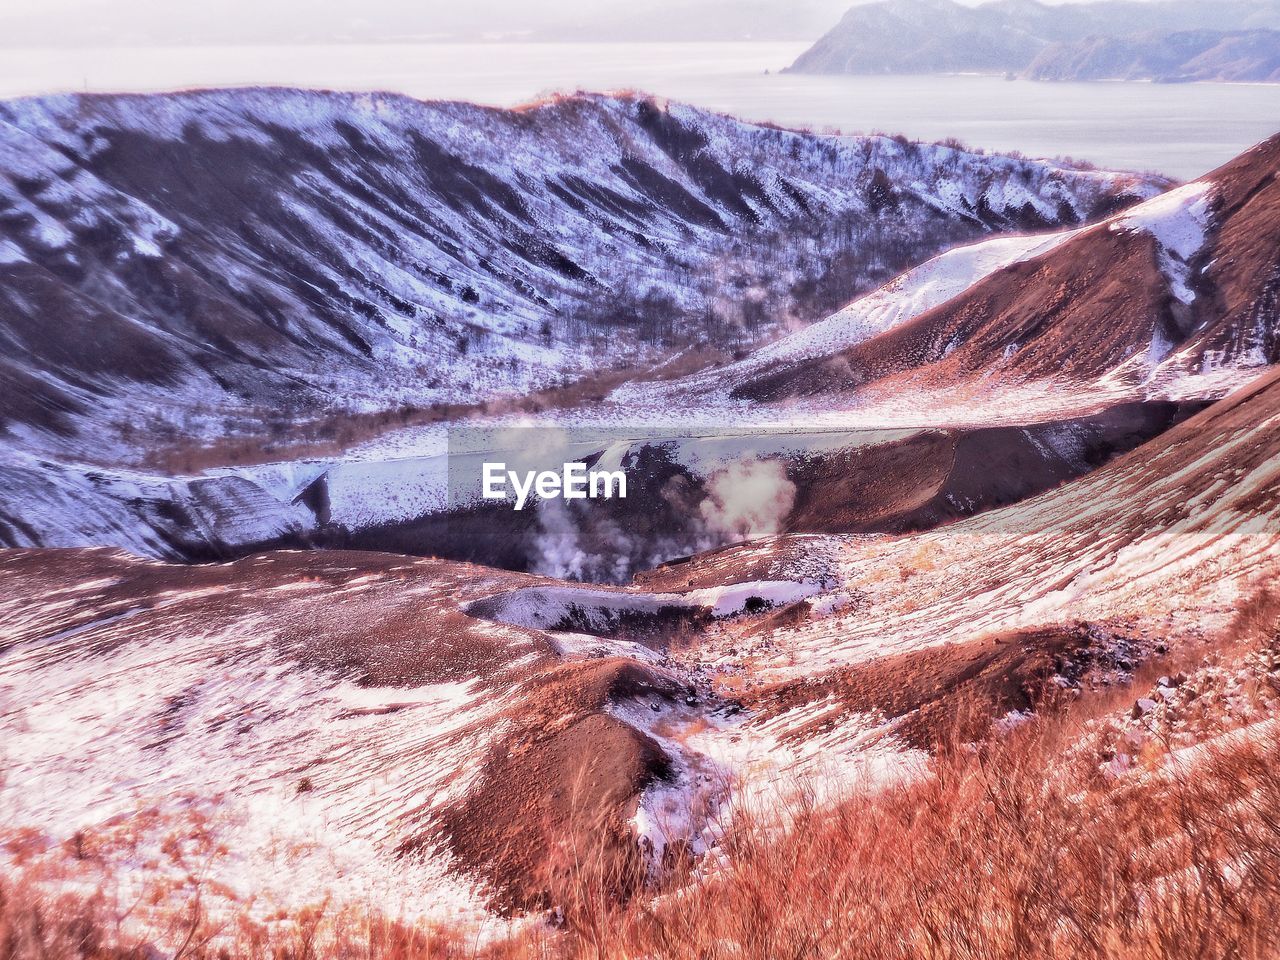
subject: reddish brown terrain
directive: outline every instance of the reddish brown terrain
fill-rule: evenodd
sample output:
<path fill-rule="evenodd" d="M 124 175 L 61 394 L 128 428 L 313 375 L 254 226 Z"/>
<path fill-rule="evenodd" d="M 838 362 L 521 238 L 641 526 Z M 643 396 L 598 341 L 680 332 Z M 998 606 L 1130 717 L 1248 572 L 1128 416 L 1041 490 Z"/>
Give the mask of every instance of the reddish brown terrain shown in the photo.
<path fill-rule="evenodd" d="M 1280 139 L 1273 139 L 1207 178 L 1063 234 L 1003 237 L 945 252 L 816 323 L 736 361 L 683 376 L 621 382 L 602 400 L 518 419 L 501 410 L 458 424 L 411 424 L 337 456 L 161 476 L 11 451 L 1 528 L 0 608 L 0 952 L 6 957 L 437 957 L 976 958 L 1276 956 L 1280 901 L 1275 711 L 1280 705 L 1280 369 L 1276 368 Z M 512 460 L 537 443 L 631 471 L 635 497 L 566 507 L 546 498 L 526 513 L 465 497 L 466 465 L 500 454 Z M 749 180 L 716 166 L 672 115 L 627 114 L 706 199 L 629 167 L 630 183 L 689 214 L 764 203 Z M 521 218 L 475 168 L 425 165 L 459 215 Z M 581 213 L 589 201 L 624 219 L 637 210 L 579 182 L 550 192 Z M 64 336 L 58 375 L 101 361 Z M 203 145 L 200 129 L 183 130 L 175 152 Z M 544 115 L 488 120 L 534 127 Z"/>
<path fill-rule="evenodd" d="M 996 373 L 1002 378 L 1091 380 L 1124 371 L 1139 344 L 1168 343 L 1157 363 L 1173 352 L 1179 369 L 1190 373 L 1256 352 L 1258 364 L 1275 363 L 1276 251 L 1280 195 L 1274 172 L 1280 155 L 1280 138 L 1272 138 L 1211 175 L 1213 234 L 1182 267 L 1195 297 L 1189 305 L 1176 298 L 1161 262 L 1161 246 L 1153 233 L 1124 228 L 1124 220 L 1079 235 L 1039 258 L 1009 267 L 974 285 L 968 292 L 856 347 L 788 369 L 765 371 L 736 389 L 737 395 L 761 401 L 848 391 L 879 383 L 883 389 L 910 389 L 913 384 L 955 384 Z"/>
<path fill-rule="evenodd" d="M 324 830 L 368 844 L 387 875 L 437 864 L 478 885 L 479 901 L 503 912 L 552 905 L 555 870 L 569 870 L 565 845 L 582 823 L 598 824 L 617 850 L 627 850 L 640 797 L 725 790 L 714 777 L 699 789 L 697 769 L 731 775 L 743 741 L 768 744 L 770 778 L 814 770 L 810 747 L 821 742 L 825 762 L 924 750 L 957 729 L 973 737 L 1002 715 L 1037 710 L 1050 694 L 1129 676 L 1148 658 L 1207 644 L 1280 559 L 1274 524 L 1280 519 L 1280 380 L 1272 374 L 1103 469 L 1044 496 L 930 533 L 898 538 L 783 537 L 656 570 L 630 591 L 561 587 L 550 581 L 455 564 L 358 553 L 280 553 L 223 565 L 188 567 L 141 562 L 107 551 L 13 551 L 2 557 L 7 682 L 43 689 L 9 758 L 18 781 L 71 792 L 112 813 L 95 827 L 54 802 L 26 814 L 49 829 L 97 830 L 128 822 L 144 846 L 150 829 L 171 830 L 184 797 L 219 795 L 227 808 L 322 803 Z M 36 748 L 57 705 L 85 711 L 83 767 L 56 774 Z M 647 629 L 643 611 L 719 602 L 699 589 L 747 584 L 710 623 L 664 634 Z M 102 780 L 103 770 L 153 770 L 168 783 L 152 828 L 134 822 L 129 811 L 147 795 L 149 776 L 127 791 Z M 251 693 L 264 675 L 282 669 L 313 692 L 291 703 L 258 701 Z M 532 606 L 509 603 L 488 620 L 465 614 L 467 600 L 526 593 L 542 588 Z M 814 583 L 809 597 L 770 608 L 771 583 Z M 515 621 L 573 623 L 575 605 L 595 635 L 522 627 Z M 599 621 L 591 611 L 606 602 L 633 615 Z M 91 706 L 123 696 L 133 705 L 127 713 Z M 667 800 L 665 814 L 682 819 L 685 800 Z M 91 869 L 124 869 L 106 853 Z M 211 749 L 207 765 L 182 762 Z M 388 786 L 366 795 L 370 777 Z M 227 836 L 253 836 L 247 823 Z"/>

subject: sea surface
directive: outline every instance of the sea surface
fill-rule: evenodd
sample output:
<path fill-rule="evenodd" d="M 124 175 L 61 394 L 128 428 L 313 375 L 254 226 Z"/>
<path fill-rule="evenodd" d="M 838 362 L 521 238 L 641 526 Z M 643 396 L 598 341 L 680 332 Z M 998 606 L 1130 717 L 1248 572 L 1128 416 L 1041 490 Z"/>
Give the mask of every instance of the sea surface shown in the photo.
<path fill-rule="evenodd" d="M 0 50 L 0 97 L 71 91 L 150 91 L 209 86 L 284 85 L 330 89 L 395 91 L 422 98 L 462 99 L 497 105 L 513 105 L 561 91 L 638 89 L 749 119 L 826 132 L 896 132 L 931 141 L 952 136 L 988 150 L 1018 150 L 1030 156 L 1070 156 L 1114 168 L 1160 171 L 1185 180 L 1204 173 L 1280 129 L 1280 85 L 1101 83 L 1037 83 L 973 76 L 869 77 L 813 76 L 780 73 L 805 47 L 804 43 L 535 44 L 527 43 L 308 45 L 288 47 L 236 46 Z"/>

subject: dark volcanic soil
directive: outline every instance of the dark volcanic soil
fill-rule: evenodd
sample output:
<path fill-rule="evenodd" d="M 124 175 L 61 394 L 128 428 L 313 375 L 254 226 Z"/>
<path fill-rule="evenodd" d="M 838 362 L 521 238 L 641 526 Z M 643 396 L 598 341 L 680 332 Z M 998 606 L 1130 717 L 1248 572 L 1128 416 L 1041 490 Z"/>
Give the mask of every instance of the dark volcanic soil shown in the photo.
<path fill-rule="evenodd" d="M 478 784 L 440 819 L 438 833 L 464 866 L 489 883 L 495 905 L 506 912 L 539 908 L 563 901 L 572 867 L 586 859 L 588 875 L 598 869 L 600 881 L 612 896 L 626 896 L 643 878 L 642 862 L 629 821 L 641 790 L 668 773 L 668 758 L 651 738 L 604 711 L 610 704 L 624 700 L 672 701 L 686 692 L 674 678 L 625 659 L 605 659 L 565 665 L 538 681 L 512 718 L 518 730 L 483 763 Z M 407 841 L 405 853 L 431 838 L 424 836 Z"/>
<path fill-rule="evenodd" d="M 790 457 L 786 462 L 786 477 L 795 487 L 794 503 L 779 525 L 784 533 L 895 533 L 924 530 L 1034 496 L 1084 474 L 1139 446 L 1204 407 L 1204 403 L 1122 403 L 1079 418 L 1026 425 L 973 429 L 926 430 L 900 439 L 901 432 L 850 434 L 845 449 Z M 637 573 L 680 556 L 725 546 L 733 537 L 706 524 L 699 507 L 708 496 L 706 481 L 673 460 L 661 441 L 636 444 L 626 466 L 631 492 L 626 500 L 592 501 L 585 505 L 556 503 L 549 523 L 544 521 L 540 504 L 518 512 L 506 505 L 483 504 L 407 523 L 352 531 L 328 527 L 311 537 L 310 542 L 319 546 L 406 552 L 598 582 L 627 582 Z M 579 558 L 579 569 L 570 573 L 554 559 L 565 552 Z M 744 451 L 760 437 L 743 437 Z"/>
<path fill-rule="evenodd" d="M 1024 427 L 999 427 L 960 431 L 925 431 L 903 440 L 849 451 L 822 459 L 812 458 L 794 467 L 790 475 L 797 487 L 796 503 L 785 525 L 790 533 L 895 533 L 926 530 L 954 520 L 1027 499 L 1084 474 L 1141 445 L 1206 406 L 1202 403 L 1148 403 L 1119 404 L 1093 416 Z"/>
<path fill-rule="evenodd" d="M 930 751 L 985 738 L 993 721 L 1014 711 L 1030 711 L 1065 695 L 1063 691 L 1079 684 L 1092 670 L 1120 670 L 1146 658 L 1152 645 L 1121 624 L 1074 623 L 991 637 L 883 657 L 819 677 L 769 688 L 748 702 L 768 716 L 832 697 L 843 708 L 792 733 L 798 738 L 816 734 L 847 711 L 879 715 L 893 721 L 889 733 L 911 746 Z"/>

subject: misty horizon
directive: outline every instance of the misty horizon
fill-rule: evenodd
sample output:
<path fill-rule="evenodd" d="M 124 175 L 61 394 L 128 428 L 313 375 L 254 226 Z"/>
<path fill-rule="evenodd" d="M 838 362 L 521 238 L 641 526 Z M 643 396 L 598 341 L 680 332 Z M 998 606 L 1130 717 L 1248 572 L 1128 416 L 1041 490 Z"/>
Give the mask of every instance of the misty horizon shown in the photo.
<path fill-rule="evenodd" d="M 832 27 L 849 8 L 878 0 L 799 0 L 784 6 L 765 0 L 619 0 L 592 3 L 587 0 L 522 3 L 515 0 L 481 0 L 463 7 L 436 3 L 413 4 L 400 0 L 371 0 L 356 12 L 337 0 L 304 4 L 296 0 L 276 0 L 266 3 L 232 0 L 214 7 L 189 7 L 152 0 L 105 3 L 98 0 L 23 1 L 0 11 L 0 46 L 11 48 L 156 45 L 291 44 L 383 42 L 476 42 L 480 41 L 597 42 L 745 40 L 813 41 Z M 1047 5 L 1095 3 L 1102 0 L 1041 0 Z M 983 6 L 985 0 L 956 0 L 966 7 Z M 1155 3 L 1163 0 L 1129 0 L 1136 3 Z M 1194 4 L 1210 0 L 1182 0 Z"/>

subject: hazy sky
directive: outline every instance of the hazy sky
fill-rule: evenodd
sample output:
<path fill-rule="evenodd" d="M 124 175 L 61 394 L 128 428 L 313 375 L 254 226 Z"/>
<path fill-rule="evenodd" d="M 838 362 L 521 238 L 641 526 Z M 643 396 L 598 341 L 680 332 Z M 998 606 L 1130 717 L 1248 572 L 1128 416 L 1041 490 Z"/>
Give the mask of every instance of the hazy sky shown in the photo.
<path fill-rule="evenodd" d="M 618 39 L 812 39 L 826 31 L 852 3 L 871 0 L 0 0 L 0 44 L 13 47 L 97 43 L 181 43 L 262 42 L 273 43 L 411 38 L 420 39 L 508 37 Z M 1054 3 L 1092 0 L 1045 0 Z M 973 6 L 981 0 L 961 0 Z"/>

